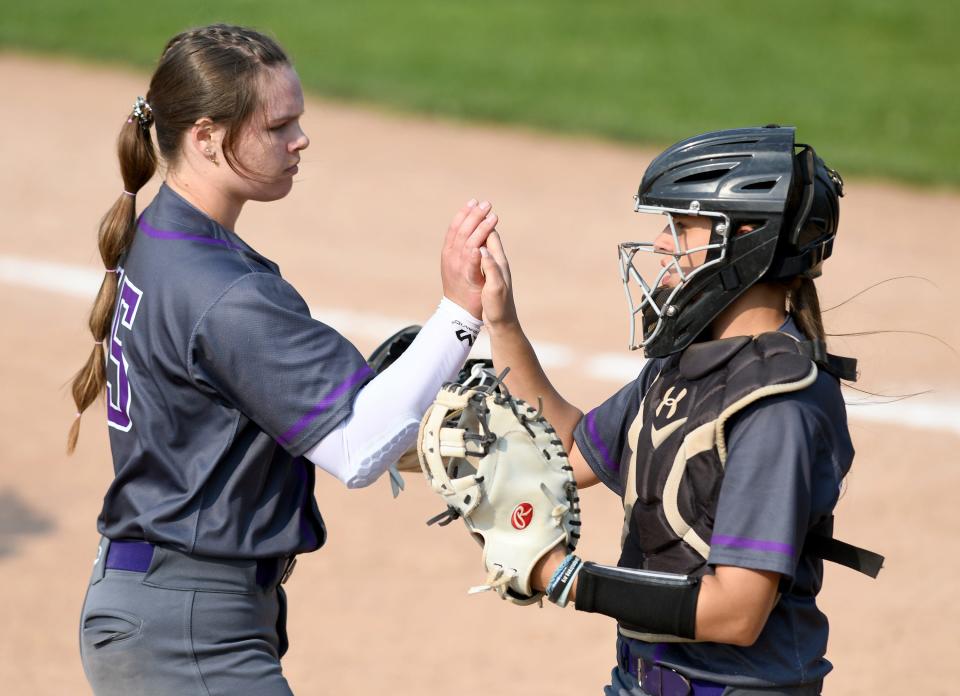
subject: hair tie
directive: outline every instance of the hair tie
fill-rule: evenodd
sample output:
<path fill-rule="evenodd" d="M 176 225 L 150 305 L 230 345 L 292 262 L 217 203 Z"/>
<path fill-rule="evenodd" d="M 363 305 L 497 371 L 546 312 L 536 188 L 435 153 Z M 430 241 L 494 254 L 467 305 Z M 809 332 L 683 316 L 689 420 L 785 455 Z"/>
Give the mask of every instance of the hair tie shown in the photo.
<path fill-rule="evenodd" d="M 107 273 L 115 273 L 119 270 L 116 268 L 106 268 L 105 271 Z"/>
<path fill-rule="evenodd" d="M 127 121 L 131 123 L 133 118 L 136 118 L 141 128 L 145 131 L 149 129 L 154 120 L 152 109 L 147 101 L 142 96 L 138 96 L 133 106 L 131 115 Z"/>
<path fill-rule="evenodd" d="M 125 195 L 132 197 L 136 197 L 136 193 L 125 190 L 123 190 L 122 192 L 124 196 Z"/>
<path fill-rule="evenodd" d="M 81 412 L 76 412 L 75 416 L 75 420 L 77 420 L 81 418 L 82 414 Z"/>

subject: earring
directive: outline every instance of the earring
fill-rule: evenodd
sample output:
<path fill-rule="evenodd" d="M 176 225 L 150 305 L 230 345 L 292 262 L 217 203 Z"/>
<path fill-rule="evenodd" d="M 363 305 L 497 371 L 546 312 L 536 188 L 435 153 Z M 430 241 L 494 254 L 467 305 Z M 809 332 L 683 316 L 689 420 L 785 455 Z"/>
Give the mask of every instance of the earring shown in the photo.
<path fill-rule="evenodd" d="M 209 148 L 205 153 L 208 160 L 215 165 L 219 167 L 219 163 L 217 159 L 216 152 Z"/>

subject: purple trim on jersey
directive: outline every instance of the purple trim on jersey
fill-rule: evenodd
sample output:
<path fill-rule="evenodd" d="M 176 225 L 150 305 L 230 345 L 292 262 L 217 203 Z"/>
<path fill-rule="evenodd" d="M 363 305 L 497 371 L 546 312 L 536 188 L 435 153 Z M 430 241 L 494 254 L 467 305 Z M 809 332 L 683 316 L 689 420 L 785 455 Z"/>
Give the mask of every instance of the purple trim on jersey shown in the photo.
<path fill-rule="evenodd" d="M 329 393 L 306 414 L 297 421 L 290 429 L 279 436 L 277 441 L 282 445 L 289 445 L 308 425 L 337 401 L 344 393 L 371 374 L 372 370 L 369 365 L 365 365 Z"/>
<path fill-rule="evenodd" d="M 794 547 L 790 544 L 766 540 L 761 540 L 723 535 L 714 535 L 711 540 L 711 545 L 745 549 L 767 552 L 777 553 L 792 557 L 794 554 Z"/>
<path fill-rule="evenodd" d="M 168 230 L 161 230 L 153 227 L 141 217 L 138 221 L 138 225 L 148 236 L 159 239 L 181 240 L 198 242 L 206 244 L 226 247 L 233 250 L 241 250 L 244 248 L 227 240 L 222 240 L 200 235 Z"/>
<path fill-rule="evenodd" d="M 612 459 L 606 446 L 601 439 L 597 431 L 595 421 L 595 417 L 596 409 L 587 414 L 586 419 L 586 423 L 587 431 L 590 437 L 601 456 L 606 467 L 612 471 L 616 471 L 620 468 L 613 463 Z"/>

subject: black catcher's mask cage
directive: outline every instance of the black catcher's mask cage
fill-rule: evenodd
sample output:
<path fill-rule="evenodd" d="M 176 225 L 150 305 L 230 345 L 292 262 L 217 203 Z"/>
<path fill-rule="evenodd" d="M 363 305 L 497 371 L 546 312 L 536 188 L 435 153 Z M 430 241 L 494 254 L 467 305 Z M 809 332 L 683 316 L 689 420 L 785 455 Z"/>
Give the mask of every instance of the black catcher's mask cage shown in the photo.
<path fill-rule="evenodd" d="M 672 259 L 649 281 L 633 264 L 639 252 L 665 254 L 651 242 L 624 242 L 619 245 L 620 272 L 630 311 L 630 349 L 642 348 L 647 357 L 662 357 L 682 350 L 695 340 L 728 305 L 757 281 L 819 275 L 820 263 L 831 254 L 839 213 L 838 196 L 842 196 L 842 179 L 819 159 L 809 145 L 795 145 L 793 127 L 768 126 L 706 133 L 678 143 L 659 155 L 646 170 L 635 199 L 635 212 L 666 216 L 673 243 Z M 696 249 L 681 248 L 675 217 L 683 215 L 707 218 L 711 224 L 709 243 Z M 682 256 L 705 250 L 706 262 L 685 271 L 680 266 Z M 675 274 L 679 282 L 671 289 L 664 282 L 668 273 Z M 641 318 L 642 340 L 636 341 L 637 316 Z"/>

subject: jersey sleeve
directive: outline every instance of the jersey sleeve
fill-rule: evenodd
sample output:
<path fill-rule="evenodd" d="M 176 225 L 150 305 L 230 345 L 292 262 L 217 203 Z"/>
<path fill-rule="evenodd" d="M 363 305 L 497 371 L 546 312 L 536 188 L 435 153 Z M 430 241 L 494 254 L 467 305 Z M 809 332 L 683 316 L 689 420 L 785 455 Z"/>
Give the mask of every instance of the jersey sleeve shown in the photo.
<path fill-rule="evenodd" d="M 652 380 L 651 374 L 658 370 L 652 360 L 646 364 L 636 380 L 625 386 L 599 406 L 587 413 L 577 426 L 574 433 L 574 439 L 580 451 L 598 479 L 620 496 L 624 494 L 624 475 L 627 467 L 622 466 L 625 451 L 632 451 L 632 446 L 627 441 L 628 431 L 638 414 L 642 397 Z"/>
<path fill-rule="evenodd" d="M 776 572 L 793 578 L 811 517 L 814 488 L 825 484 L 817 478 L 830 477 L 827 488 L 838 486 L 840 481 L 833 481 L 833 468 L 822 464 L 831 456 L 824 443 L 828 440 L 817 410 L 790 395 L 761 400 L 735 416 L 728 428 L 728 455 L 718 503 L 708 562 L 712 565 L 727 565 Z"/>
<path fill-rule="evenodd" d="M 200 388 L 213 392 L 254 422 L 294 456 L 300 456 L 350 414 L 356 394 L 373 375 L 363 357 L 349 341 L 330 327 L 311 318 L 307 305 L 294 288 L 280 277 L 269 273 L 251 273 L 236 280 L 201 316 L 191 336 L 187 359 L 191 375 Z"/>

